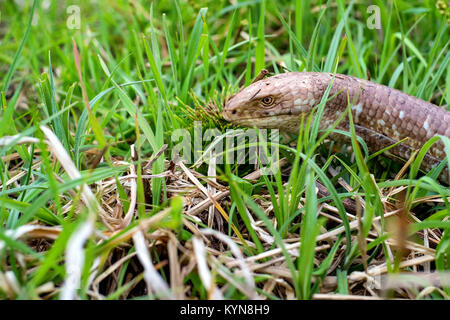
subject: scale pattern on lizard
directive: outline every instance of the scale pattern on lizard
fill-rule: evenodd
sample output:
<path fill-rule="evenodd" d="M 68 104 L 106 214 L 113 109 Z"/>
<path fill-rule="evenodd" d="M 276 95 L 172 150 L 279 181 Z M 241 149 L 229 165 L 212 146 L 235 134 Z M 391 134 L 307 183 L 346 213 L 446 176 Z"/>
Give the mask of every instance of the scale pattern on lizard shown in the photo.
<path fill-rule="evenodd" d="M 407 138 L 405 142 L 391 149 L 388 155 L 408 160 L 413 151 L 422 147 L 425 142 L 436 135 L 450 137 L 450 112 L 437 106 L 387 86 L 349 76 L 337 74 L 332 84 L 321 123 L 321 129 L 326 129 L 333 125 L 340 115 L 347 110 L 347 103 L 351 103 L 351 108 L 357 134 L 365 140 L 372 153 Z M 294 133 L 298 132 L 302 113 L 308 115 L 315 106 L 319 104 L 332 78 L 332 74 L 311 72 L 289 72 L 260 80 L 243 89 L 227 101 L 223 113 L 225 119 L 239 125 L 264 128 L 277 128 L 281 130 Z M 441 140 L 431 147 L 423 162 L 422 169 L 428 170 L 437 165 L 445 158 L 444 145 Z M 448 165 L 443 171 L 439 179 L 444 182 L 449 183 Z M 347 116 L 338 128 L 348 130 Z M 345 140 L 342 135 L 333 134 L 332 137 L 338 140 Z"/>

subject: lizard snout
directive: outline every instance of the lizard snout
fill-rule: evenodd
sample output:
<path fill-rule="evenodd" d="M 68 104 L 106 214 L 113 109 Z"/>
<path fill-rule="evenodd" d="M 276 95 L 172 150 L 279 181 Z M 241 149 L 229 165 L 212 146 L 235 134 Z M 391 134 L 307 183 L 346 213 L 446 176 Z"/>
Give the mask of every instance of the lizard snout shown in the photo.
<path fill-rule="evenodd" d="M 231 110 L 224 109 L 222 113 L 223 118 L 228 121 L 233 121 L 234 117 L 237 113 L 237 111 L 235 109 Z"/>
<path fill-rule="evenodd" d="M 230 121 L 236 120 L 236 116 L 237 118 L 239 113 L 238 110 L 237 110 L 239 106 L 234 100 L 232 96 L 226 103 L 223 110 L 222 115 L 225 120 Z"/>

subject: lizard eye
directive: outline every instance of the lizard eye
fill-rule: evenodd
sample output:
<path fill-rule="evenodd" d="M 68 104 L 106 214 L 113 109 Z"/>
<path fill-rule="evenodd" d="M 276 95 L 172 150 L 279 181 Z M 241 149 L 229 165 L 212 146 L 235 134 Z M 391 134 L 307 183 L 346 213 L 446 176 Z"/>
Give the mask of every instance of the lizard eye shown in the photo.
<path fill-rule="evenodd" d="M 267 107 L 271 106 L 274 102 L 274 98 L 271 96 L 267 96 L 261 99 L 261 104 L 262 102 L 263 106 Z"/>

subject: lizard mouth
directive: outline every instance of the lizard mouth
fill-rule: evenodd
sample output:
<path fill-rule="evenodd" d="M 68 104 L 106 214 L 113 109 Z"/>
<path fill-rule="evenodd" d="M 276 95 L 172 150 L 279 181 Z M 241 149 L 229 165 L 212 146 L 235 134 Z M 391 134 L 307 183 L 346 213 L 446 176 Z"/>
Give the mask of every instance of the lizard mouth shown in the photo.
<path fill-rule="evenodd" d="M 264 114 L 256 116 L 246 116 L 242 117 L 237 115 L 231 110 L 229 111 L 225 110 L 222 114 L 223 118 L 228 121 L 230 122 L 237 123 L 244 121 L 257 121 L 261 119 L 266 119 L 271 118 L 277 121 L 281 121 L 293 117 L 297 116 L 297 115 L 291 112 L 282 114 Z"/>
<path fill-rule="evenodd" d="M 296 117 L 296 115 L 290 114 L 267 115 L 263 115 L 256 117 L 247 117 L 235 118 L 227 116 L 224 112 L 224 117 L 226 120 L 238 125 L 241 125 L 249 127 L 258 126 L 256 127 L 277 128 L 282 127 L 284 123 L 288 120 Z"/>

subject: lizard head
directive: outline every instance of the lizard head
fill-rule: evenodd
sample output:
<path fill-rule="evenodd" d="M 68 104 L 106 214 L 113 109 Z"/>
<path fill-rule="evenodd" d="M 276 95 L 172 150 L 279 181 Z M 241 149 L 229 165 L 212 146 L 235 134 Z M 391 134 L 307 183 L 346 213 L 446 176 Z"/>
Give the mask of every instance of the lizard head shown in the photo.
<path fill-rule="evenodd" d="M 306 76 L 306 73 L 291 72 L 277 75 L 264 79 L 258 81 L 245 88 L 229 99 L 226 103 L 223 112 L 223 117 L 227 120 L 233 123 L 244 126 L 251 127 L 255 126 L 261 128 L 276 128 L 290 132 L 297 132 L 299 123 L 299 118 L 303 114 L 308 115 L 312 108 L 319 102 L 312 96 L 310 78 Z"/>

